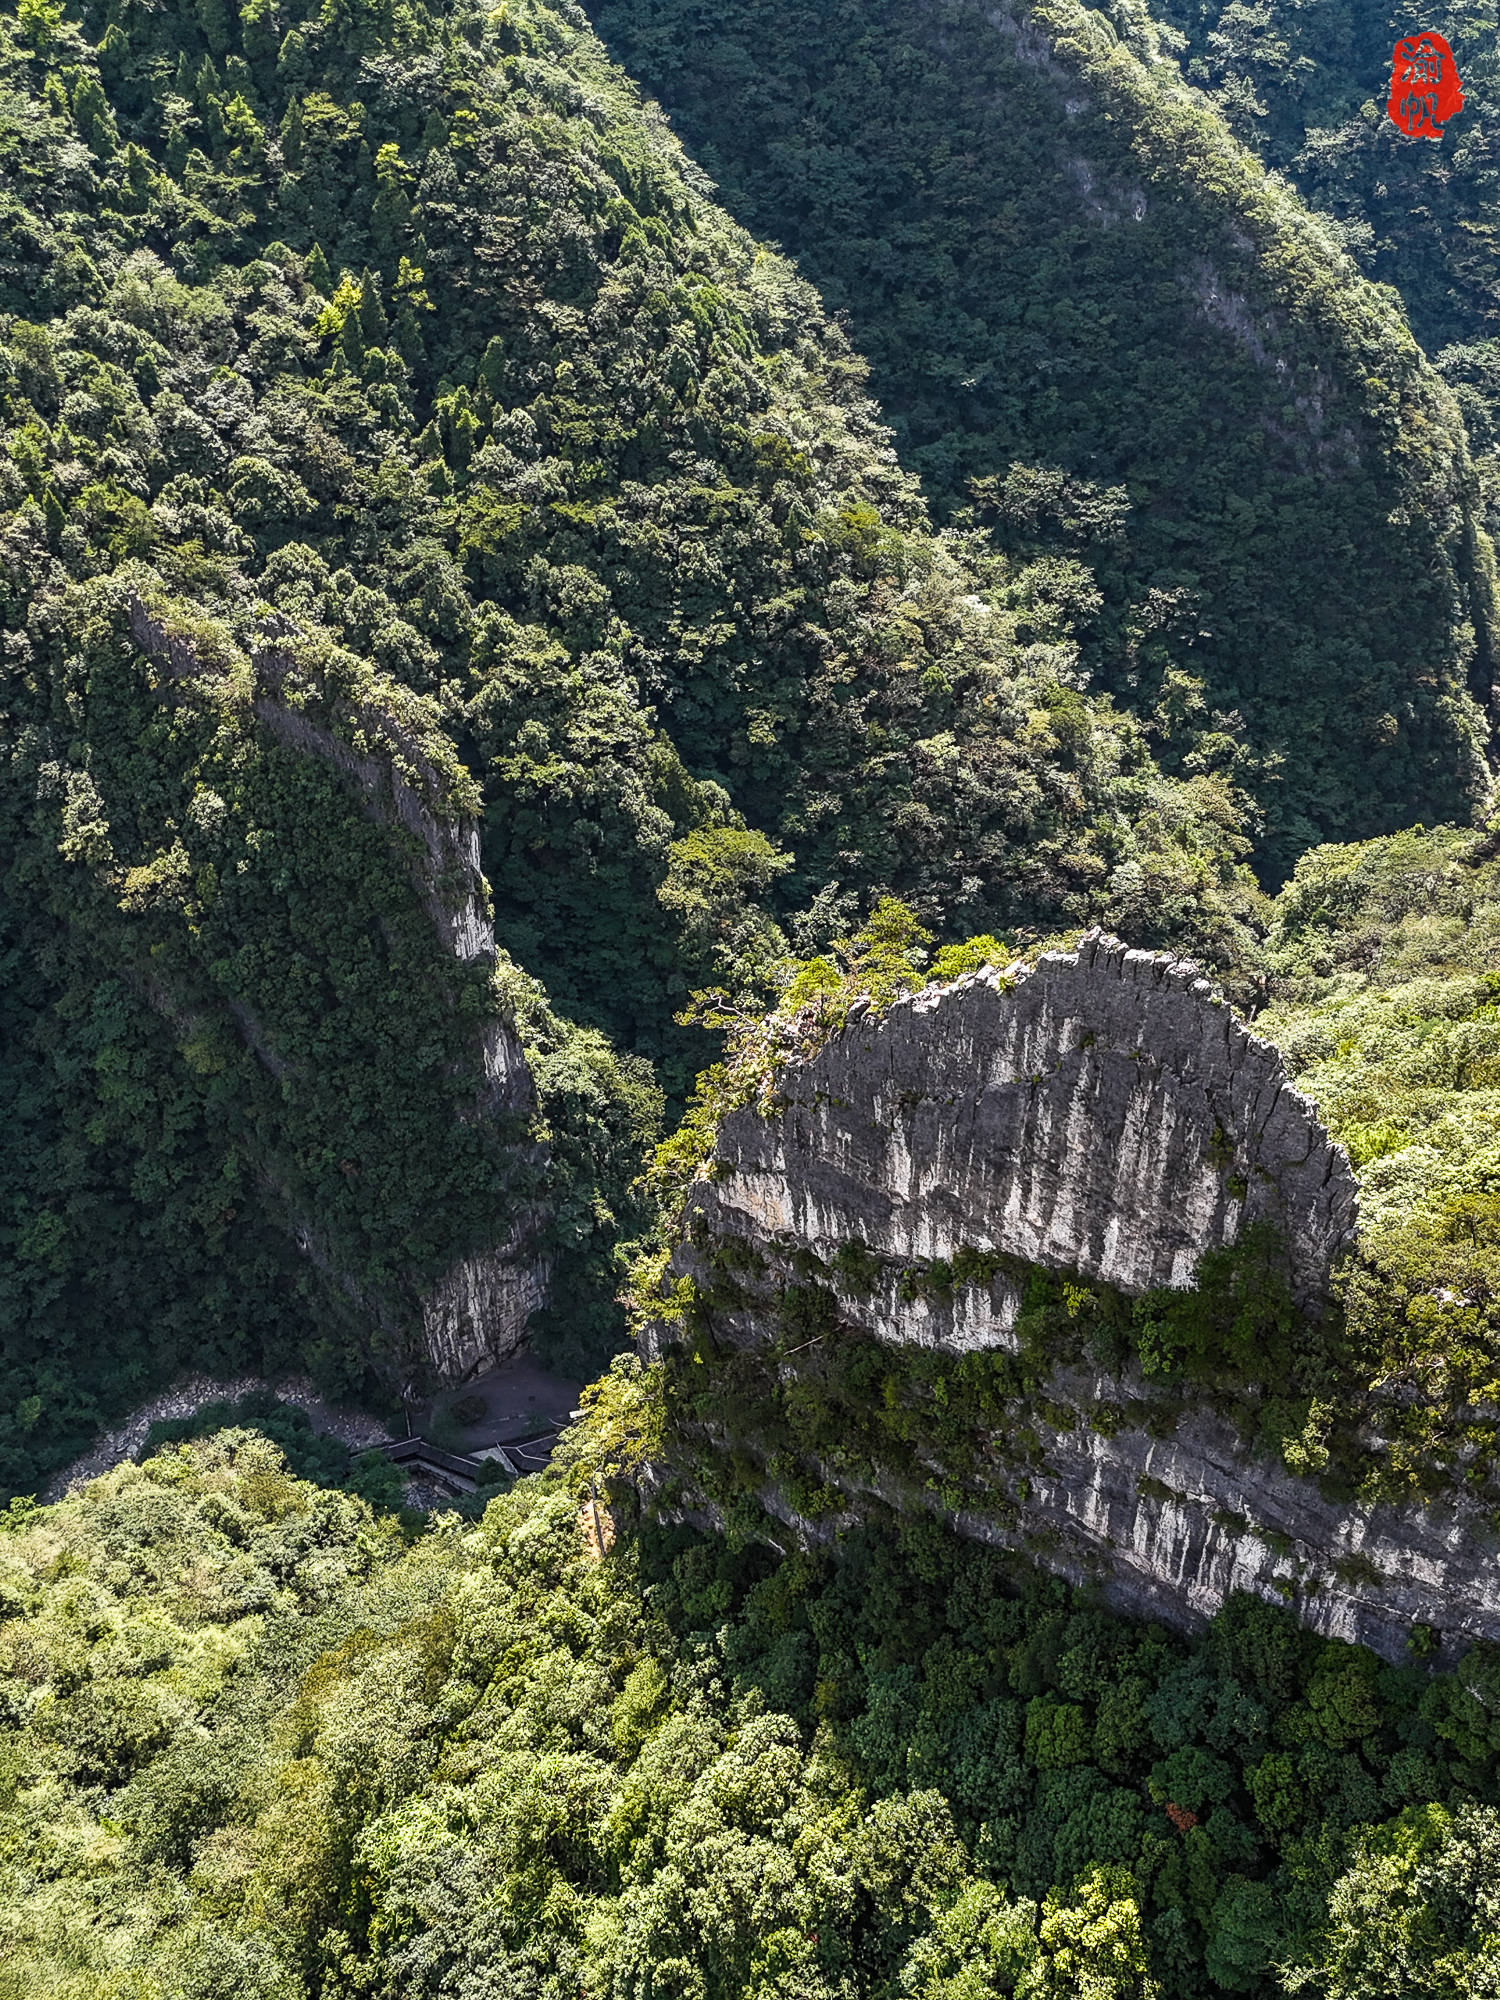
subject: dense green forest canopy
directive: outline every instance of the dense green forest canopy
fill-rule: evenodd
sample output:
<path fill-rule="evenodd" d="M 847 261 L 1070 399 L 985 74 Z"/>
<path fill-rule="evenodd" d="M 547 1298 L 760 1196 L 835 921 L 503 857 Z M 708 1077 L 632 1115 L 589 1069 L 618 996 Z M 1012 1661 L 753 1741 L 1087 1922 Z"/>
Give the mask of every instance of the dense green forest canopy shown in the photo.
<path fill-rule="evenodd" d="M 1490 1417 L 1500 1393 L 1500 826 L 1481 836 L 1459 829 L 1415 830 L 1386 840 L 1309 852 L 1275 903 L 1268 942 L 1268 966 L 1274 997 L 1255 1025 L 1281 1047 L 1297 1085 L 1309 1094 L 1360 1173 L 1359 1256 L 1340 1277 L 1349 1379 L 1320 1406 L 1315 1389 L 1307 1403 L 1316 1458 L 1332 1446 L 1346 1471 L 1360 1460 L 1358 1440 L 1373 1428 L 1389 1441 L 1379 1470 L 1363 1472 L 1370 1488 L 1394 1492 L 1462 1480 L 1492 1503 L 1500 1500 L 1500 1433 Z"/>
<path fill-rule="evenodd" d="M 1370 40 L 1362 12 L 1314 7 L 1272 63 L 1282 9 L 1180 7 L 1181 53 L 1225 115 L 1178 91 L 1170 35 L 1134 6 L 893 9 L 609 1 L 600 19 L 722 184 L 729 213 L 567 0 L 431 7 L 392 0 L 22 0 L 0 34 L 0 1485 L 28 1491 L 120 1405 L 177 1368 L 311 1367 L 326 1386 L 385 1398 L 410 1377 L 426 1293 L 460 1257 L 529 1228 L 553 1286 L 537 1345 L 582 1370 L 617 1345 L 623 1264 L 701 1164 L 716 1108 L 810 999 L 882 998 L 1089 920 L 1205 958 L 1280 1044 L 1365 1176 L 1365 1233 L 1325 1339 L 1210 1285 L 1154 1317 L 1152 1363 L 1186 1395 L 1235 1393 L 1216 1320 L 1290 1361 L 1263 1440 L 1298 1470 L 1373 1497 L 1490 1480 L 1500 1379 L 1500 859 L 1462 820 L 1482 787 L 1492 574 L 1457 408 L 1400 316 L 1223 122 L 1333 209 L 1350 252 L 1398 283 L 1373 155 L 1317 136 L 1363 110 L 1302 64 L 1320 13 Z M 1440 1672 L 1425 1631 L 1398 1667 L 1237 1598 L 1194 1640 L 1130 1621 L 925 1519 L 880 1514 L 823 1550 L 791 1550 L 744 1477 L 708 1490 L 727 1533 L 653 1523 L 640 1506 L 686 1398 L 670 1371 L 617 1361 L 551 1470 L 469 1520 L 400 1516 L 391 1465 L 353 1460 L 264 1395 L 192 1420 L 59 1506 L 0 1515 L 0 2000 L 1138 2000 L 1488 1992 L 1500 1978 L 1500 1667 L 1485 1648 Z M 1454 226 L 1416 319 L 1488 450 L 1483 163 L 1455 143 L 1403 168 Z M 931 1404 L 967 1379 L 931 1355 L 861 1408 L 931 1474 Z M 730 1054 L 641 1178 L 650 1143 L 711 1046 L 694 1020 L 731 1024 Z M 1354 1449 L 1389 1382 L 1407 1389 L 1375 1470 Z M 1343 194 L 1316 187 L 1302 154 L 1344 158 Z M 1309 853 L 1425 815 L 1455 824 Z M 742 224 L 797 251 L 819 293 Z"/>
<path fill-rule="evenodd" d="M 1159 0 L 1153 11 L 1177 33 L 1180 64 L 1188 78 L 1208 91 L 1234 132 L 1292 179 L 1308 200 L 1336 222 L 1341 240 L 1364 269 L 1397 289 L 1421 344 L 1450 378 L 1465 381 L 1464 368 L 1493 368 L 1493 356 L 1448 357 L 1448 350 L 1487 349 L 1500 333 L 1500 249 L 1490 217 L 1500 164 L 1496 90 L 1500 79 L 1500 17 L 1492 0 L 1457 0 L 1422 17 L 1451 44 L 1463 89 L 1464 106 L 1435 139 L 1408 141 L 1386 115 L 1393 46 L 1414 27 L 1411 11 L 1370 0 Z"/>
<path fill-rule="evenodd" d="M 1164 0 L 1158 11 L 1184 39 L 1179 58 L 1188 77 L 1207 90 L 1234 131 L 1290 179 L 1333 224 L 1344 247 L 1367 274 L 1396 288 L 1415 331 L 1463 410 L 1491 534 L 1500 521 L 1500 251 L 1493 216 L 1500 169 L 1500 22 L 1491 0 L 1460 0 L 1423 18 L 1450 42 L 1463 89 L 1464 109 L 1445 125 L 1439 139 L 1405 140 L 1384 112 L 1393 45 L 1413 25 L 1408 12 L 1359 0 L 1272 1 Z"/>
<path fill-rule="evenodd" d="M 238 1431 L 121 1468 L 52 1509 L 15 1509 L 1 1531 L 0 1991 L 10 2000 L 299 2000 L 315 1995 L 417 2000 L 908 2000 L 1201 2000 L 1205 1994 L 1361 1996 L 1486 1991 L 1496 1972 L 1497 1664 L 1486 1654 L 1447 1674 L 1304 1633 L 1284 1610 L 1236 1598 L 1196 1641 L 1126 1621 L 927 1523 L 883 1521 L 829 1557 L 634 1524 L 620 1441 L 644 1437 L 643 1380 L 617 1371 L 569 1446 L 569 1472 L 526 1481 L 470 1529 L 450 1515 L 411 1546 L 357 1500 L 292 1480 L 269 1444 Z M 588 1493 L 614 1496 L 603 1559 Z"/>
<path fill-rule="evenodd" d="M 718 211 L 674 143 L 567 9 L 165 7 L 118 0 L 71 14 L 42 3 L 0 23 L 6 255 L 0 269 L 0 463 L 6 642 L 0 685 L 4 1157 L 0 1476 L 20 1487 L 83 1442 L 101 1412 L 174 1365 L 309 1362 L 348 1388 L 373 1363 L 388 1386 L 411 1372 L 420 1300 L 452 1262 L 541 1205 L 554 1303 L 538 1334 L 577 1367 L 617 1340 L 615 1245 L 640 1224 L 631 1185 L 666 1091 L 683 1092 L 704 1044 L 671 1016 L 707 981 L 756 993 L 789 941 L 816 946 L 890 889 L 957 929 L 1107 919 L 1237 960 L 1255 902 L 1233 793 L 1215 773 L 1164 778 L 1139 726 L 1088 693 L 1054 572 L 933 531 L 864 394 L 862 367 L 809 288 Z M 466 829 L 476 823 L 500 960 L 447 951 Z M 508 1026 L 524 1044 L 538 1101 L 486 1116 L 482 1052 Z"/>
<path fill-rule="evenodd" d="M 1484 708 L 1492 703 L 1490 556 L 1472 533 L 1478 498 L 1452 401 L 1424 364 L 1393 296 L 1360 283 L 1328 231 L 1234 144 L 1203 98 L 1187 92 L 1143 9 L 947 0 L 915 9 L 893 0 L 600 0 L 593 14 L 612 51 L 656 93 L 740 220 L 787 248 L 850 327 L 905 456 L 943 511 L 970 510 L 1006 548 L 1038 553 L 1076 577 L 1073 619 L 1094 674 L 1152 727 L 1174 765 L 1233 772 L 1263 813 L 1262 865 L 1279 876 L 1308 844 L 1457 816 L 1454 790 L 1477 782 Z M 1236 21 L 1263 21 L 1279 9 L 1233 6 Z M 1321 8 L 1300 10 L 1310 49 Z M 1489 227 L 1472 203 L 1465 230 Z"/>
<path fill-rule="evenodd" d="M 1193 949 L 1243 982 L 1257 952 L 1241 793 L 1283 756 L 1275 730 L 1332 766 L 1305 784 L 1388 820 L 1474 782 L 1480 722 L 1460 683 L 1485 546 L 1466 528 L 1462 438 L 1390 302 L 1354 283 L 1297 205 L 1097 22 L 1048 29 L 1083 81 L 1072 129 L 1108 187 L 1140 184 L 1155 265 L 1085 201 L 1058 235 L 1058 183 L 985 142 L 935 187 L 946 203 L 978 168 L 1012 175 L 1006 256 L 1068 255 L 1082 288 L 1052 315 L 1054 265 L 1027 277 L 1032 350 L 1119 358 L 1118 389 L 1145 394 L 1121 326 L 1160 358 L 1146 438 L 1201 550 L 1242 548 L 1233 629 L 1300 708 L 1260 734 L 1139 623 L 1136 524 L 1167 519 L 1131 475 L 1011 463 L 987 430 L 973 464 L 933 472 L 902 390 L 892 408 L 939 497 L 972 473 L 1013 529 L 934 531 L 865 394 L 863 365 L 806 284 L 726 217 L 675 143 L 567 10 L 170 11 L 114 0 L 73 17 L 42 4 L 3 24 L 8 255 L 0 274 L 6 572 L 4 954 L 3 1477 L 21 1488 L 82 1443 L 101 1413 L 175 1365 L 309 1362 L 344 1388 L 411 1378 L 423 1297 L 457 1258 L 542 1214 L 553 1305 L 536 1330 L 550 1353 L 584 1367 L 618 1339 L 619 1246 L 647 1220 L 635 1174 L 666 1098 L 680 1102 L 706 1044 L 672 1016 L 708 984 L 753 1007 L 892 892 L 942 935 L 1039 933 L 1099 916 L 1136 941 Z M 1286 333 L 1285 360 L 1341 396 L 1361 458 L 1346 478 L 1278 453 L 1258 360 L 1190 303 L 1179 260 L 1194 245 Z M 1370 556 L 1388 632 L 1439 635 L 1403 694 L 1346 622 L 1341 682 L 1294 579 L 1357 583 Z M 494 922 L 501 952 L 460 963 L 443 943 L 455 886 L 413 859 L 399 788 L 450 857 L 479 826 L 475 922 Z M 946 41 L 913 60 L 892 142 L 916 148 L 947 70 Z M 988 29 L 977 46 L 1029 118 L 1058 78 Z M 499 1032 L 519 1036 L 536 1100 L 477 1118 Z M 1048 423 L 1095 424 L 1114 394 L 1085 372 L 1045 402 Z M 1129 653 L 1141 723 L 1087 691 Z M 907 43 L 871 15 L 858 45 L 872 79 Z M 1290 861 L 1324 821 L 1294 814 L 1259 852 Z M 1205 410 L 1256 464 L 1232 465 L 1193 430 Z M 1120 289 L 1109 331 L 1079 342 L 1098 286 Z M 978 231 L 969 283 L 993 287 L 1000 238 Z M 911 273 L 941 239 L 891 223 Z M 1182 597 L 1156 552 L 1147 594 L 1159 610 Z M 1291 560 L 1235 509 L 1253 492 Z M 870 321 L 879 380 L 890 390 L 890 325 Z M 829 117 L 850 109 L 842 71 L 823 90 Z M 1298 646 L 1274 642 L 1261 613 L 1300 625 Z M 765 105 L 803 87 L 767 66 Z M 1329 558 L 1333 492 L 1348 573 Z M 1189 460 L 1217 489 L 1185 500 Z"/>

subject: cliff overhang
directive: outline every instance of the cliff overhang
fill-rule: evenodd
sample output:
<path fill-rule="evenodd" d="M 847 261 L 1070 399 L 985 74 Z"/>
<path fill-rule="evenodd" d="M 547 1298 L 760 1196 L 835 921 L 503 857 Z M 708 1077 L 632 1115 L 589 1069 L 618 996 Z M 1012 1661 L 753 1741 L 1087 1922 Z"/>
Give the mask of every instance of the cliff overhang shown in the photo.
<path fill-rule="evenodd" d="M 1358 1195 L 1350 1161 L 1288 1078 L 1279 1051 L 1252 1033 L 1191 963 L 1129 948 L 1095 930 L 1070 949 L 901 997 L 881 1016 L 860 1006 L 812 1058 L 787 1064 L 777 1080 L 774 1117 L 746 1107 L 722 1119 L 711 1171 L 691 1189 L 687 1226 L 810 1251 L 826 1262 L 856 1243 L 891 1265 L 952 1260 L 966 1248 L 1101 1281 L 1129 1294 L 1190 1285 L 1204 1253 L 1234 1244 L 1255 1225 L 1275 1231 L 1293 1298 L 1318 1312 L 1334 1260 L 1354 1239 Z M 962 1348 L 1005 1340 L 1019 1300 L 1014 1286 L 1001 1284 L 990 1299 L 926 1312 L 871 1307 L 867 1323 L 885 1339 Z"/>

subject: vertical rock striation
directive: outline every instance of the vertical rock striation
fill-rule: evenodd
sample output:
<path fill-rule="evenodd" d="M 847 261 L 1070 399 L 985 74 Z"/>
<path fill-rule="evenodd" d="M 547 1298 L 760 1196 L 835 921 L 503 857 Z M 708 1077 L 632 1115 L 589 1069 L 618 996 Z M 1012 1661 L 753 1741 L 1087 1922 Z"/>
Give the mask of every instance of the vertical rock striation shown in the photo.
<path fill-rule="evenodd" d="M 884 1260 L 949 1259 L 964 1245 L 1105 1281 L 1128 1293 L 1189 1284 L 1202 1253 L 1235 1242 L 1247 1223 L 1272 1223 L 1284 1242 L 1293 1296 L 1315 1309 L 1335 1256 L 1354 1236 L 1357 1191 L 1349 1161 L 1287 1078 L 1278 1052 L 1247 1029 L 1192 966 L 1090 933 L 1074 951 L 1045 953 L 1034 966 L 991 970 L 899 1000 L 877 1021 L 859 1013 L 810 1060 L 789 1065 L 779 1082 L 776 1118 L 741 1109 L 722 1122 L 713 1177 L 694 1188 L 693 1206 L 711 1228 L 770 1243 L 785 1237 L 828 1258 L 843 1244 L 861 1242 Z M 888 1338 L 964 1346 L 1002 1339 L 1011 1316 L 1002 1295 L 995 1318 L 927 1329 L 908 1316 L 877 1328 Z"/>
<path fill-rule="evenodd" d="M 1281 1240 L 1288 1286 L 1306 1314 L 1321 1310 L 1334 1260 L 1355 1236 L 1356 1183 L 1349 1161 L 1287 1078 L 1279 1053 L 1241 1023 L 1192 966 L 1090 933 L 1075 949 L 920 992 L 878 1016 L 858 1010 L 816 1054 L 785 1066 L 767 1112 L 743 1108 L 723 1118 L 713 1159 L 692 1189 L 665 1291 L 679 1302 L 688 1282 L 699 1359 L 717 1362 L 738 1399 L 787 1389 L 817 1397 L 818 1348 L 860 1338 L 954 1354 L 1020 1349 L 1016 1326 L 1028 1265 L 1105 1283 L 1128 1295 L 1190 1284 L 1203 1253 L 1234 1244 L 1248 1224 L 1270 1224 Z M 1108 1376 L 1059 1354 L 1041 1391 L 1009 1405 L 1008 1431 L 986 1416 L 983 1448 L 955 1475 L 936 1437 L 896 1468 L 843 1449 L 834 1423 L 805 1470 L 855 1512 L 872 1499 L 938 1510 L 964 1534 L 1016 1547 L 1123 1606 L 1190 1625 L 1240 1589 L 1291 1602 L 1315 1628 L 1401 1658 L 1413 1623 L 1434 1626 L 1451 1646 L 1500 1635 L 1500 1588 L 1490 1535 L 1473 1506 L 1364 1505 L 1333 1499 L 1265 1454 L 1205 1403 L 1168 1401 L 1133 1369 Z M 764 1447 L 721 1398 L 707 1447 L 792 1467 L 786 1438 Z M 760 1498 L 810 1537 L 828 1533 L 831 1517 L 805 1518 L 768 1468 Z M 956 1262 L 974 1282 L 912 1283 L 913 1273 Z M 677 1336 L 665 1315 L 646 1340 L 659 1353 Z M 967 1378 L 953 1365 L 945 1395 Z"/>

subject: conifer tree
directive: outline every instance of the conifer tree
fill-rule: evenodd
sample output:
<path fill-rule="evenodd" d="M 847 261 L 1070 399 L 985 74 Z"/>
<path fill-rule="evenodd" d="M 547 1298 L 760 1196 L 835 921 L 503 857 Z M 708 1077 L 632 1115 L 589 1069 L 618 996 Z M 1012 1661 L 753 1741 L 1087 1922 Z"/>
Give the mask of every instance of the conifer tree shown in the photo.
<path fill-rule="evenodd" d="M 130 45 L 128 35 L 118 20 L 111 20 L 107 25 L 98 47 L 98 58 L 101 73 L 108 82 L 115 83 L 122 77 L 125 64 L 129 55 Z"/>
<path fill-rule="evenodd" d="M 424 287 L 424 272 L 405 256 L 399 262 L 395 291 L 396 307 L 394 327 L 395 344 L 405 360 L 414 368 L 421 360 L 425 352 L 425 343 L 419 314 L 433 312 L 432 303 Z"/>
<path fill-rule="evenodd" d="M 195 0 L 197 15 L 212 52 L 219 57 L 225 54 L 230 46 L 231 32 L 231 17 L 227 0 Z"/>
<path fill-rule="evenodd" d="M 405 166 L 396 142 L 386 142 L 380 146 L 375 160 L 376 192 L 372 208 L 372 232 L 382 257 L 389 260 L 394 258 L 409 226 L 411 213 L 411 203 L 405 187 Z"/>
<path fill-rule="evenodd" d="M 347 311 L 343 320 L 339 335 L 339 347 L 350 370 L 357 375 L 360 371 L 364 356 L 365 346 L 358 310 Z"/>
<path fill-rule="evenodd" d="M 389 324 L 381 296 L 380 281 L 367 267 L 362 274 L 357 311 L 361 333 L 366 347 L 384 347 L 389 337 Z"/>
<path fill-rule="evenodd" d="M 118 148 L 118 133 L 104 90 L 97 77 L 86 75 L 80 79 L 74 93 L 72 109 L 81 136 L 98 159 L 109 160 Z"/>
<path fill-rule="evenodd" d="M 259 83 L 268 84 L 275 73 L 280 40 L 275 0 L 245 0 L 240 13 L 241 38 L 245 55 Z"/>
<path fill-rule="evenodd" d="M 284 83 L 294 87 L 301 87 L 311 74 L 307 39 L 295 28 L 288 31 L 281 43 L 277 59 L 277 75 Z"/>
<path fill-rule="evenodd" d="M 301 168 L 304 158 L 304 122 L 300 98 L 294 94 L 290 100 L 280 128 L 280 135 L 283 158 L 288 168 L 295 171 Z"/>

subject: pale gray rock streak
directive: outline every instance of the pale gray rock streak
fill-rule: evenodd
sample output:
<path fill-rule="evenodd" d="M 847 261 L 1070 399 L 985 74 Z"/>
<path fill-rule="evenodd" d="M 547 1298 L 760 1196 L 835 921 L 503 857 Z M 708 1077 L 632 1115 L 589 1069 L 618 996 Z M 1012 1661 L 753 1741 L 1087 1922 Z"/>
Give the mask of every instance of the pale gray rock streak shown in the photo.
<path fill-rule="evenodd" d="M 1190 1284 L 1202 1253 L 1234 1243 L 1248 1222 L 1270 1222 L 1282 1237 L 1293 1294 L 1315 1308 L 1327 1285 L 1331 1261 L 1355 1232 L 1355 1182 L 1346 1154 L 1329 1138 L 1310 1102 L 1289 1084 L 1279 1052 L 1249 1031 L 1192 966 L 1090 933 L 1074 951 L 1047 952 L 1033 965 L 991 970 L 899 1000 L 879 1019 L 857 1015 L 811 1059 L 789 1065 L 778 1083 L 779 1116 L 741 1109 L 723 1120 L 713 1175 L 693 1191 L 709 1227 L 767 1243 L 794 1242 L 827 1259 L 852 1241 L 889 1260 L 950 1259 L 962 1245 L 1101 1280 L 1129 1293 Z M 991 1314 L 969 1301 L 949 1340 L 874 1306 L 874 1328 L 885 1337 L 967 1346 L 1003 1339 L 1010 1316 L 1001 1285 Z"/>

